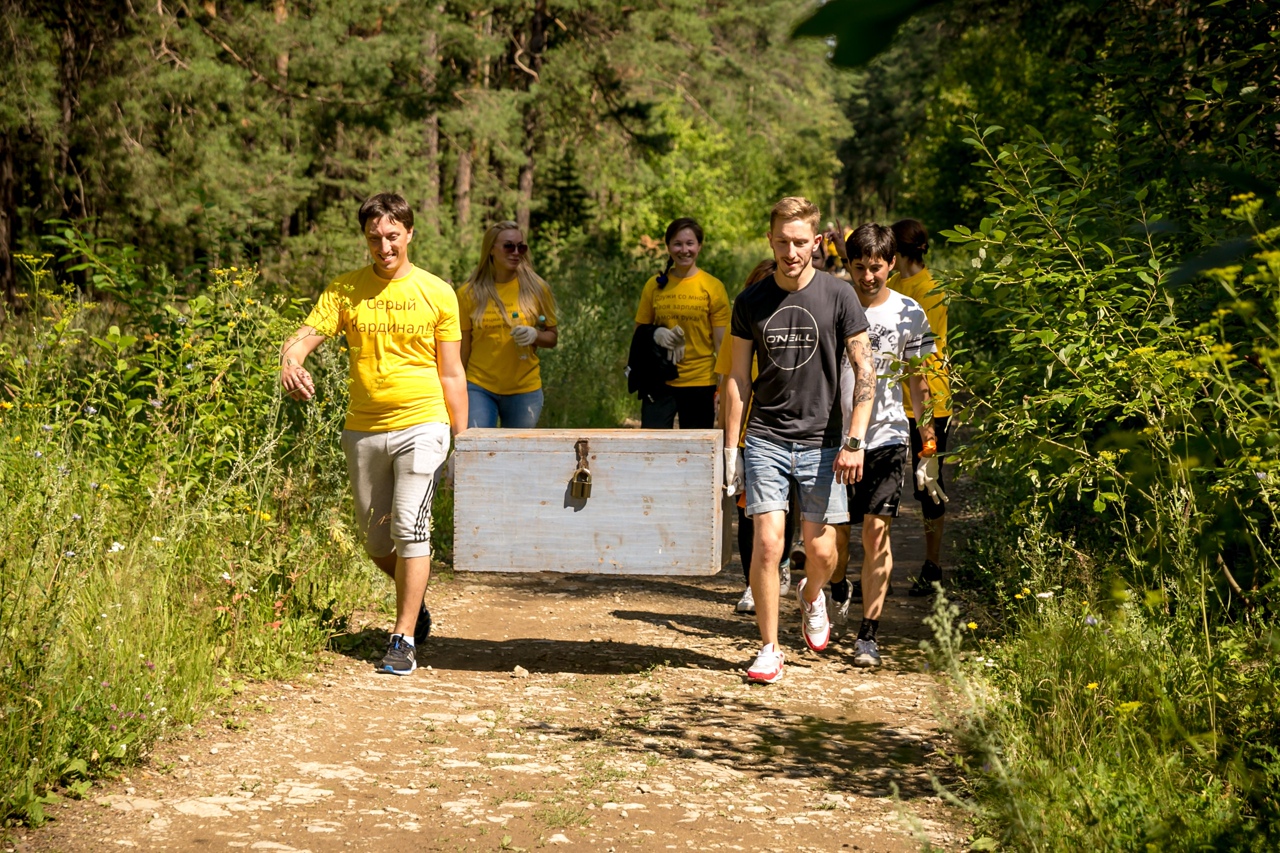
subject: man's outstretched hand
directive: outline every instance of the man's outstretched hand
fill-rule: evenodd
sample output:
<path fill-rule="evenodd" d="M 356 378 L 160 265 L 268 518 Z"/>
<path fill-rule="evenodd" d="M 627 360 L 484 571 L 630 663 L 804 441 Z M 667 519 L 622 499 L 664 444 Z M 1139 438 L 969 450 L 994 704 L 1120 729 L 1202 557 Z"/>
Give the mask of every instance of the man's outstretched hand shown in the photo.
<path fill-rule="evenodd" d="M 315 393 L 315 387 L 310 373 L 300 365 L 286 365 L 282 368 L 281 381 L 283 387 L 290 397 L 296 400 L 303 401 L 311 399 Z"/>

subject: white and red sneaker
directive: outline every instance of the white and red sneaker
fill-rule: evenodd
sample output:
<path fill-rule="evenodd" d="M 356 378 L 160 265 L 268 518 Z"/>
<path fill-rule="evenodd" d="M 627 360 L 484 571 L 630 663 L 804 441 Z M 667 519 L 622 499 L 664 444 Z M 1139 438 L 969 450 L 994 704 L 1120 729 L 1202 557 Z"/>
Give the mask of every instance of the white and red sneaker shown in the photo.
<path fill-rule="evenodd" d="M 802 617 L 802 634 L 807 645 L 814 651 L 822 651 L 827 647 L 830 636 L 830 624 L 827 615 L 825 596 L 821 595 L 811 604 L 805 600 L 803 595 L 807 582 L 807 577 L 800 581 L 796 588 Z"/>
<path fill-rule="evenodd" d="M 776 644 L 766 644 L 759 652 L 755 660 L 747 670 L 747 680 L 756 683 L 772 684 L 780 680 L 784 673 L 783 654 Z"/>

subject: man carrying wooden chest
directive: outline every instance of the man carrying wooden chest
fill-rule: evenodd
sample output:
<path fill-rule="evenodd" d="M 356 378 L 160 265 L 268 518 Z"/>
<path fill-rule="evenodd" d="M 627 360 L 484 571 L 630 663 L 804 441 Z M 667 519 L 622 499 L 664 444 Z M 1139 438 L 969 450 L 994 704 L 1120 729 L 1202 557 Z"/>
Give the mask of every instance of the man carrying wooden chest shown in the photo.
<path fill-rule="evenodd" d="M 763 646 L 746 673 L 749 681 L 772 684 L 783 676 L 783 654 L 778 645 L 779 564 L 789 492 L 793 486 L 798 493 L 807 561 L 806 577 L 796 587 L 801 613 L 801 633 L 811 650 L 825 650 L 831 633 L 822 590 L 832 574 L 836 556 L 836 527 L 849 521 L 845 485 L 858 482 L 864 465 L 863 440 L 870 421 L 875 385 L 865 314 L 849 286 L 812 266 L 813 253 L 821 248 L 820 210 L 806 198 L 783 198 L 771 211 L 768 239 L 778 267 L 773 277 L 738 296 L 733 308 L 730 344 L 733 348 L 725 429 L 725 489 L 732 495 L 746 486 L 746 514 L 753 518 L 755 533 L 750 579 Z M 839 385 L 842 353 L 855 366 L 854 407 L 849 434 L 842 436 Z M 742 429 L 743 405 L 749 385 L 754 393 L 743 451 L 736 446 Z M 753 356 L 758 358 L 758 377 L 752 385 L 750 377 Z"/>
<path fill-rule="evenodd" d="M 373 264 L 340 276 L 327 286 L 302 327 L 282 345 L 281 382 L 293 399 L 308 400 L 316 393 L 313 382 L 302 361 L 328 337 L 345 334 L 350 355 L 350 399 L 342 440 L 355 499 L 358 527 L 370 558 L 396 583 L 397 620 L 379 670 L 405 676 L 416 670 L 416 643 L 425 640 L 431 620 L 423 602 L 430 572 L 432 502 L 437 474 L 449 454 L 451 436 L 466 428 L 468 409 L 465 373 L 460 357 L 461 337 L 458 302 L 449 284 L 410 263 L 407 248 L 413 236 L 413 211 L 399 194 L 382 193 L 371 196 L 360 208 L 359 219 Z"/>

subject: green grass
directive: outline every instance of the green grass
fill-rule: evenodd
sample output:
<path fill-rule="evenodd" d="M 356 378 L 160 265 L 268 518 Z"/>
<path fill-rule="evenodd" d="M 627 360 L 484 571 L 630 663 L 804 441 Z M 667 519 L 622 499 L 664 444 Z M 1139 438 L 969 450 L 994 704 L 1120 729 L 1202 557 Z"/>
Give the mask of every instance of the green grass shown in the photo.
<path fill-rule="evenodd" d="M 983 642 L 977 652 L 960 650 L 971 630 L 955 625 L 953 613 L 934 614 L 942 653 L 937 659 L 949 668 L 963 710 L 953 724 L 964 749 L 955 757 L 972 789 L 986 837 L 1010 850 L 1190 851 L 1203 850 L 1256 851 L 1277 849 L 1276 816 L 1280 816 L 1280 719 L 1276 715 L 1280 684 L 1279 636 L 1258 624 L 1219 629 L 1206 636 L 1167 616 L 1156 601 L 1130 595 L 1101 603 L 1061 592 L 1048 600 L 1034 598 L 1041 585 L 1030 581 L 1031 596 L 1019 600 L 1009 633 Z"/>

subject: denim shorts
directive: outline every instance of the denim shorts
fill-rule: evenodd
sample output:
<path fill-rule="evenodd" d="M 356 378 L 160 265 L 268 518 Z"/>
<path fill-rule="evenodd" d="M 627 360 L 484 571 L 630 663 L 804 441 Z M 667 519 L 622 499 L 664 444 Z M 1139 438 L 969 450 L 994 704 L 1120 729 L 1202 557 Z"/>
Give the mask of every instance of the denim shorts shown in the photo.
<path fill-rule="evenodd" d="M 825 524 L 841 524 L 849 521 L 846 488 L 836 485 L 833 467 L 839 452 L 839 447 L 818 448 L 793 444 L 782 444 L 748 434 L 745 441 L 744 464 L 747 502 L 746 515 L 753 516 L 763 513 L 788 510 L 790 489 L 795 486 L 803 520 Z"/>

